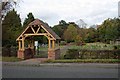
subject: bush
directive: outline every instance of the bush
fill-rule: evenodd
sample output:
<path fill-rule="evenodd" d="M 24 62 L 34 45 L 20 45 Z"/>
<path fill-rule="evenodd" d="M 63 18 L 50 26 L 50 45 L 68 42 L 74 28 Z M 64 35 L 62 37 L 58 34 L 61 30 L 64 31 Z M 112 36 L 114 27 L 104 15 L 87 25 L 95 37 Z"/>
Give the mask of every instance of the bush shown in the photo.
<path fill-rule="evenodd" d="M 15 47 L 3 47 L 2 50 L 2 56 L 11 57 L 12 56 L 16 57 L 17 55 L 17 48 Z"/>
<path fill-rule="evenodd" d="M 64 55 L 64 58 L 67 59 L 77 59 L 79 56 L 78 50 L 76 49 L 68 49 L 67 53 Z"/>
<path fill-rule="evenodd" d="M 61 40 L 60 45 L 66 45 L 67 44 L 66 41 L 62 41 Z"/>
<path fill-rule="evenodd" d="M 112 47 L 114 48 L 114 50 L 120 49 L 120 45 L 116 45 Z"/>
<path fill-rule="evenodd" d="M 117 48 L 117 46 L 113 46 L 114 48 L 115 51 Z"/>
<path fill-rule="evenodd" d="M 67 53 L 64 55 L 64 59 L 79 59 L 77 58 L 82 59 L 117 59 L 120 55 L 120 50 L 86 50 L 72 49 L 68 49 Z"/>

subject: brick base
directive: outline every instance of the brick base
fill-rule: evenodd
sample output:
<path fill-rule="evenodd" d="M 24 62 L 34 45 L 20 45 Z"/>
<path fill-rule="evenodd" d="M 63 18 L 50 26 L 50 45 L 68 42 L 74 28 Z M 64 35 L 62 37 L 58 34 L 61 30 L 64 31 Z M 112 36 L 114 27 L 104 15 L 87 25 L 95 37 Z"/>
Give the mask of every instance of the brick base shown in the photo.
<path fill-rule="evenodd" d="M 17 57 L 21 59 L 25 59 L 25 57 L 24 50 L 18 50 L 17 55 Z"/>
<path fill-rule="evenodd" d="M 30 49 L 26 49 L 25 51 L 23 50 L 18 50 L 17 55 L 18 58 L 22 59 L 26 59 L 33 58 L 33 57 L 35 53 L 33 49 L 28 50 Z"/>
<path fill-rule="evenodd" d="M 18 50 L 17 55 L 18 58 L 23 59 L 28 59 L 33 57 L 35 53 L 34 50 L 28 51 L 24 50 L 26 51 L 22 50 Z M 55 60 L 60 58 L 60 49 L 48 49 L 48 59 L 50 59 Z M 31 55 L 31 53 L 32 53 L 32 54 Z"/>
<path fill-rule="evenodd" d="M 61 58 L 60 57 L 60 49 L 48 49 L 48 59 L 52 59 L 53 60 Z"/>

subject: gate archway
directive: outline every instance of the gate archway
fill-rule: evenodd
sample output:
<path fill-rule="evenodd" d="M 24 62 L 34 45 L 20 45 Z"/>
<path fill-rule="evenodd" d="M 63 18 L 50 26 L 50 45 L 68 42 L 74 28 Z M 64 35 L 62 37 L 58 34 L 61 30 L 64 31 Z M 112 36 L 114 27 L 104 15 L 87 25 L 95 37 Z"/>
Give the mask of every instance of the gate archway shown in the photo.
<path fill-rule="evenodd" d="M 34 21 L 30 23 L 22 33 L 16 40 L 17 41 L 19 46 L 17 47 L 19 47 L 17 55 L 18 58 L 25 59 L 33 57 L 35 51 L 34 48 L 34 38 L 33 40 L 32 36 L 43 36 L 47 37 L 48 41 L 48 59 L 58 59 L 60 54 L 60 50 L 58 46 L 58 48 L 55 47 L 55 42 L 58 41 L 59 43 L 60 37 L 53 31 L 52 30 L 47 24 L 42 21 L 38 19 L 35 19 Z M 25 39 L 29 41 L 28 48 L 25 48 Z M 26 52 L 30 50 L 28 49 L 32 50 L 28 53 L 32 53 L 30 54 L 29 54 Z"/>

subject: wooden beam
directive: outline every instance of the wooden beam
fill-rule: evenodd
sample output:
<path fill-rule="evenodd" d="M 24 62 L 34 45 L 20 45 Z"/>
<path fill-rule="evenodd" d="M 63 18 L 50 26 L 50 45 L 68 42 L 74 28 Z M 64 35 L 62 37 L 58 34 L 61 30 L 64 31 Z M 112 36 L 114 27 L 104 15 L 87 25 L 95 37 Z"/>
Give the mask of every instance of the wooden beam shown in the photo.
<path fill-rule="evenodd" d="M 17 39 L 17 41 L 22 41 L 22 39 Z"/>
<path fill-rule="evenodd" d="M 33 31 L 35 34 L 35 31 L 31 25 L 32 32 Z"/>
<path fill-rule="evenodd" d="M 30 26 L 28 25 L 27 27 L 17 39 L 18 40 L 19 40 L 21 36 L 25 33 Z"/>
<path fill-rule="evenodd" d="M 43 35 L 47 35 L 47 33 L 37 33 L 33 34 L 23 34 L 27 36 L 32 36 Z"/>
<path fill-rule="evenodd" d="M 56 40 L 48 31 L 44 28 L 45 27 L 41 25 L 41 26 L 50 36 Z"/>
<path fill-rule="evenodd" d="M 39 27 L 36 32 L 37 34 L 39 32 L 40 28 L 41 27 Z"/>

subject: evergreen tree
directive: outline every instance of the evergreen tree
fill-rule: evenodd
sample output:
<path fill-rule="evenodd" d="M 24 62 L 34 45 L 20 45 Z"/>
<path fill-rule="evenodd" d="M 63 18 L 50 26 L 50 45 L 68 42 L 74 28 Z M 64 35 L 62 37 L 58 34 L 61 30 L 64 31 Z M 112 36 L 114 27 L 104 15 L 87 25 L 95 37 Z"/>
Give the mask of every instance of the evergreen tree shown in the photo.
<path fill-rule="evenodd" d="M 22 24 L 21 26 L 21 20 L 19 16 L 15 10 L 13 8 L 13 10 L 8 12 L 5 17 L 2 24 L 2 38 L 3 46 L 12 45 L 10 46 L 15 45 L 16 45 L 16 39 L 20 33 L 21 31 L 22 26 L 21 28 Z"/>
<path fill-rule="evenodd" d="M 67 29 L 68 24 L 63 20 L 62 20 L 58 22 L 60 23 L 59 24 L 54 26 L 52 27 L 54 28 L 52 28 L 55 33 L 60 37 L 62 38 L 60 39 L 64 39 L 63 36 L 64 31 Z"/>
<path fill-rule="evenodd" d="M 26 17 L 23 23 L 23 29 L 26 28 L 29 23 L 35 20 L 33 15 L 34 14 L 30 13 L 27 15 L 27 19 Z"/>

